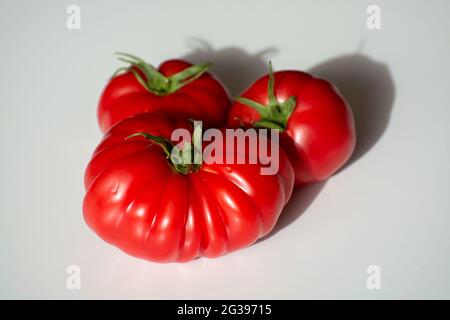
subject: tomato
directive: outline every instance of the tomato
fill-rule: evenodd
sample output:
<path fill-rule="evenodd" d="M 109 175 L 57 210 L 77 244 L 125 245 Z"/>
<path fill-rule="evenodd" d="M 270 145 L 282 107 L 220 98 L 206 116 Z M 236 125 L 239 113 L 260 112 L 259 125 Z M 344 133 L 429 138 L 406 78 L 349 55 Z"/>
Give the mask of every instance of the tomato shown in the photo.
<path fill-rule="evenodd" d="M 129 68 L 122 68 L 118 70 L 126 72 L 113 77 L 106 86 L 101 96 L 98 107 L 98 119 L 101 130 L 105 132 L 118 121 L 136 114 L 146 112 L 167 114 L 173 116 L 203 120 L 206 126 L 212 127 L 223 126 L 231 103 L 227 92 L 218 80 L 205 71 L 212 65 L 208 63 L 194 65 L 182 60 L 167 60 L 156 69 L 139 58 L 126 54 L 120 54 L 120 59 L 131 64 Z"/>
<path fill-rule="evenodd" d="M 189 121 L 156 114 L 140 114 L 121 121 L 108 131 L 94 153 L 85 172 L 86 193 L 83 205 L 84 216 L 87 223 L 101 238 L 131 255 L 148 260 L 162 262 L 185 262 L 201 256 L 213 258 L 246 247 L 272 230 L 284 206 L 291 196 L 294 183 L 294 171 L 286 154 L 279 147 L 278 170 L 272 175 L 260 174 L 261 163 L 230 164 L 210 163 L 205 154 L 202 163 L 184 170 L 168 158 L 167 145 L 177 142 L 169 140 L 174 129 L 178 128 L 193 129 Z M 248 156 L 254 151 L 246 145 L 243 150 L 225 149 L 234 155 L 241 152 Z"/>
<path fill-rule="evenodd" d="M 312 182 L 326 179 L 339 169 L 349 158 L 354 150 L 356 138 L 353 116 L 350 108 L 334 86 L 325 80 L 316 78 L 306 73 L 298 71 L 281 71 L 273 73 L 270 65 L 269 75 L 264 76 L 251 85 L 232 105 L 228 118 L 228 125 L 233 126 L 249 126 L 275 128 L 281 131 L 280 143 L 289 156 L 294 167 L 296 186 Z"/>

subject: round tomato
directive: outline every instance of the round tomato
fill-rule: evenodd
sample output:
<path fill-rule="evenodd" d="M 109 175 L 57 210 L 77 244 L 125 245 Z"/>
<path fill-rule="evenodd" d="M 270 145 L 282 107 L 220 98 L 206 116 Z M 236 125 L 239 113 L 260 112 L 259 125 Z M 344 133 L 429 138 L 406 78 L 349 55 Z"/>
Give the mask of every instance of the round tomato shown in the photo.
<path fill-rule="evenodd" d="M 261 175 L 261 161 L 251 164 L 212 163 L 205 152 L 199 165 L 182 166 L 168 158 L 168 150 L 176 141 L 169 140 L 173 131 L 179 127 L 192 131 L 192 124 L 186 120 L 170 118 L 164 115 L 140 114 L 121 121 L 109 130 L 95 151 L 85 173 L 86 194 L 83 205 L 84 216 L 87 223 L 101 238 L 131 255 L 152 261 L 165 262 L 175 261 L 184 262 L 201 256 L 216 257 L 249 245 L 272 230 L 284 206 L 290 198 L 294 183 L 294 173 L 291 163 L 281 148 L 277 159 L 278 169 L 273 175 Z M 233 149 L 224 148 L 234 156 L 240 152 L 249 157 L 254 150 L 247 143 L 245 149 L 237 150 L 237 143 Z M 271 149 L 276 147 L 270 138 L 265 141 Z"/>
<path fill-rule="evenodd" d="M 251 85 L 232 106 L 228 118 L 228 125 L 233 126 L 249 126 L 275 128 L 281 131 L 281 145 L 289 156 L 294 167 L 296 186 L 326 179 L 339 169 L 350 157 L 354 149 L 356 139 L 353 116 L 351 110 L 343 98 L 332 84 L 324 80 L 315 78 L 309 74 L 298 71 L 281 71 L 273 73 L 270 65 L 269 75 L 264 76 Z"/>
<path fill-rule="evenodd" d="M 182 60 L 167 60 L 157 69 L 138 58 L 127 54 L 121 54 L 120 59 L 130 64 L 130 68 L 122 68 L 118 71 L 126 71 L 113 77 L 106 86 L 101 96 L 98 107 L 98 119 L 101 130 L 105 132 L 116 123 L 121 120 L 139 113 L 162 113 L 172 116 L 203 120 L 206 126 L 212 127 L 223 126 L 231 103 L 227 92 L 218 80 L 206 71 L 211 65 L 210 63 L 194 65 Z"/>

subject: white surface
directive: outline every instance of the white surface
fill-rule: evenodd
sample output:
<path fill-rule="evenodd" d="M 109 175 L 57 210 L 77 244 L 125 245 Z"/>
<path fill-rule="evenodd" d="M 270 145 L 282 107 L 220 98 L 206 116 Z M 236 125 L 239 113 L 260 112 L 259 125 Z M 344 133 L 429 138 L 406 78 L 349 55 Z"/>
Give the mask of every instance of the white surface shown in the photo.
<path fill-rule="evenodd" d="M 1 63 L 0 84 L 1 107 L 0 210 L 0 298 L 450 298 L 450 200 L 450 92 L 449 1 L 373 1 L 382 9 L 382 30 L 370 31 L 366 27 L 368 1 L 86 1 L 1 1 L 0 22 Z M 101 137 L 96 120 L 96 104 L 101 91 L 112 71 L 120 65 L 113 56 L 114 51 L 133 52 L 156 64 L 170 57 L 188 57 L 194 60 L 208 59 L 216 62 L 216 72 L 236 94 L 266 71 L 265 61 L 271 58 L 276 69 L 295 68 L 310 70 L 336 81 L 356 109 L 361 141 L 356 160 L 326 183 L 298 191 L 280 221 L 279 232 L 247 249 L 213 260 L 201 259 L 188 264 L 156 264 L 134 259 L 101 241 L 87 227 L 82 218 L 81 205 L 83 196 L 82 175 L 91 153 Z M 382 289 L 374 292 L 366 288 L 366 267 L 373 264 L 380 265 L 382 272 Z M 82 286 L 78 292 L 66 289 L 66 267 L 72 264 L 81 266 Z M 66 9 L 69 4 L 80 5 L 82 17 L 81 30 L 66 29 Z M 201 49 L 198 38 L 212 46 Z M 270 51 L 261 56 L 257 52 Z"/>

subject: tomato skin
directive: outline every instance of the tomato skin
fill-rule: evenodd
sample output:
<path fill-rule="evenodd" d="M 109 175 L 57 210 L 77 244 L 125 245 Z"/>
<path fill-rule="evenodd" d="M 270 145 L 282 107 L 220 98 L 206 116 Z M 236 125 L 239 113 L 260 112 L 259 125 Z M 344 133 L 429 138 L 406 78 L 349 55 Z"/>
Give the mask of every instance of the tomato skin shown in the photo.
<path fill-rule="evenodd" d="M 98 105 L 98 119 L 101 130 L 105 132 L 119 121 L 139 113 L 162 113 L 172 116 L 197 119 L 203 121 L 207 127 L 216 127 L 224 125 L 225 119 L 231 103 L 227 92 L 220 82 L 209 73 L 204 73 L 201 77 L 172 93 L 163 96 L 159 96 L 149 91 L 142 85 L 138 81 L 131 71 L 127 71 L 112 78 L 104 89 Z M 157 71 L 168 77 L 193 66 L 184 60 L 168 60 L 161 64 Z"/>
<path fill-rule="evenodd" d="M 286 154 L 280 147 L 279 169 L 275 175 L 260 175 L 261 164 L 203 164 L 196 172 L 185 174 L 176 173 L 160 147 L 142 137 L 125 138 L 136 132 L 143 132 L 168 138 L 175 128 L 191 128 L 188 121 L 151 114 L 140 114 L 121 121 L 108 131 L 94 153 L 85 173 L 86 194 L 83 205 L 84 217 L 87 223 L 101 238 L 133 256 L 157 262 L 186 262 L 201 256 L 212 258 L 246 247 L 272 230 L 284 206 L 291 196 L 294 183 L 294 171 Z M 253 152 L 247 149 L 246 153 Z"/>
<path fill-rule="evenodd" d="M 277 100 L 281 102 L 285 101 L 290 97 L 296 97 L 295 107 L 289 118 L 285 129 L 280 136 L 281 144 L 291 160 L 295 171 L 295 184 L 299 186 L 308 183 L 327 179 L 335 172 L 350 158 L 355 146 L 356 138 L 353 115 L 347 103 L 332 84 L 324 80 L 316 78 L 306 73 L 298 71 L 280 71 L 274 73 L 274 92 Z M 236 100 L 232 105 L 228 118 L 228 126 L 243 126 L 247 127 L 254 125 L 256 121 L 260 120 L 260 114 L 253 108 Z M 267 106 L 269 102 L 268 93 L 268 86 L 269 76 L 267 75 L 259 79 L 240 96 L 252 100 Z"/>

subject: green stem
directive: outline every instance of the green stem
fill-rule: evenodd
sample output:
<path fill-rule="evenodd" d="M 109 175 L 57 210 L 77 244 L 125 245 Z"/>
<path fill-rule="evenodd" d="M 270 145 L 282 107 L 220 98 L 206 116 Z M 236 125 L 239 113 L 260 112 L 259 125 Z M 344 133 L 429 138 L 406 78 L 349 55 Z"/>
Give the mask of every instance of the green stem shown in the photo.
<path fill-rule="evenodd" d="M 170 159 L 172 150 L 174 147 L 173 143 L 170 140 L 163 137 L 151 135 L 147 133 L 143 132 L 138 132 L 133 134 L 126 137 L 126 139 L 128 139 L 139 136 L 142 136 L 149 140 L 150 140 L 159 145 L 163 150 L 167 157 L 168 159 L 169 157 Z"/>
<path fill-rule="evenodd" d="M 175 171 L 181 174 L 188 174 L 196 171 L 201 167 L 201 163 L 196 163 L 191 160 L 194 159 L 196 150 L 193 143 L 185 143 L 181 150 L 174 145 L 169 139 L 162 137 L 153 135 L 143 132 L 137 132 L 126 137 L 125 139 L 129 139 L 134 137 L 141 136 L 159 145 L 164 152 L 167 158 L 170 162 Z M 198 134 L 194 129 L 194 140 Z"/>
<path fill-rule="evenodd" d="M 278 102 L 275 95 L 274 88 L 274 77 L 272 65 L 271 61 L 269 61 L 269 72 L 268 87 L 268 91 L 269 105 L 277 105 L 278 103 Z"/>
<path fill-rule="evenodd" d="M 119 60 L 130 64 L 129 68 L 119 68 L 114 75 L 125 70 L 130 70 L 136 78 L 139 83 L 148 91 L 156 95 L 167 95 L 176 91 L 194 81 L 203 75 L 212 65 L 212 63 L 205 63 L 193 65 L 171 76 L 167 77 L 159 72 L 157 69 L 140 58 L 130 54 L 118 52 L 117 54 Z M 142 78 L 141 72 L 144 76 Z"/>
<path fill-rule="evenodd" d="M 276 129 L 283 131 L 286 129 L 289 118 L 295 108 L 297 101 L 296 97 L 292 96 L 282 103 L 278 101 L 275 94 L 275 79 L 271 62 L 269 62 L 269 74 L 267 94 L 268 96 L 268 105 L 264 105 L 262 104 L 244 97 L 239 97 L 235 100 L 252 108 L 259 112 L 260 120 L 253 123 L 254 127 Z"/>

